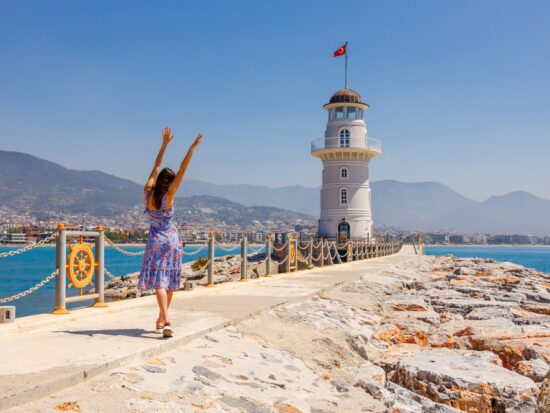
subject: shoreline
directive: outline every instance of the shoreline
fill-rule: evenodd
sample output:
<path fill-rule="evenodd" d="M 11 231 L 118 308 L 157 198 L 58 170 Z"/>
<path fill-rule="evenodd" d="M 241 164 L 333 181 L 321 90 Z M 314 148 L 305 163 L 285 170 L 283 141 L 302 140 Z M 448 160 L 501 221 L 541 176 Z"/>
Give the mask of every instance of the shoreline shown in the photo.
<path fill-rule="evenodd" d="M 435 248 L 448 247 L 478 247 L 482 248 L 495 247 L 510 247 L 508 248 L 527 247 L 550 248 L 550 245 L 546 244 L 424 244 L 425 247 Z M 113 243 L 119 247 L 145 247 L 146 243 Z M 21 248 L 30 244 L 0 244 L 0 248 L 4 247 L 7 248 Z M 197 242 L 191 243 L 185 243 L 185 246 L 199 246 L 206 245 L 207 241 L 201 243 Z M 55 243 L 41 245 L 34 248 L 55 247 Z M 106 243 L 105 248 L 112 248 L 110 245 Z M 254 243 L 254 244 L 250 243 L 249 245 L 265 245 Z M 234 246 L 239 246 L 239 244 L 235 242 Z"/>
<path fill-rule="evenodd" d="M 508 247 L 512 248 L 523 247 L 539 247 L 550 248 L 550 245 L 544 244 L 424 244 L 425 247 L 431 247 L 429 248 L 437 247 L 435 248 L 442 247 L 480 247 L 484 248 L 491 247 Z"/>

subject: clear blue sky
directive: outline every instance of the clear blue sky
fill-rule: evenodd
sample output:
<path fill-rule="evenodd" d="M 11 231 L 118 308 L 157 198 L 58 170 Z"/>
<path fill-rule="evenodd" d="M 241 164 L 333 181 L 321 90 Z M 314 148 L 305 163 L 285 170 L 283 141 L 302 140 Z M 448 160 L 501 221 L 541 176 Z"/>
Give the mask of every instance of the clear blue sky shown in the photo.
<path fill-rule="evenodd" d="M 141 182 L 146 178 L 160 142 L 160 131 L 163 125 L 172 125 L 176 136 L 165 162 L 176 168 L 195 134 L 201 130 L 206 137 L 191 166 L 189 177 L 217 183 L 250 183 L 277 186 L 298 184 L 312 186 L 320 184 L 321 163 L 309 155 L 309 141 L 323 135 L 327 115 L 322 108 L 333 92 L 343 87 L 343 58 L 333 59 L 332 54 L 346 39 L 349 43 L 349 87 L 358 91 L 371 106 L 367 114 L 368 135 L 383 141 L 383 155 L 371 163 L 371 179 L 396 179 L 406 181 L 437 180 L 475 199 L 522 189 L 550 199 L 550 48 L 550 1 L 309 1 L 6 1 L 0 1 L 0 149 L 23 151 L 78 169 L 97 169 Z"/>

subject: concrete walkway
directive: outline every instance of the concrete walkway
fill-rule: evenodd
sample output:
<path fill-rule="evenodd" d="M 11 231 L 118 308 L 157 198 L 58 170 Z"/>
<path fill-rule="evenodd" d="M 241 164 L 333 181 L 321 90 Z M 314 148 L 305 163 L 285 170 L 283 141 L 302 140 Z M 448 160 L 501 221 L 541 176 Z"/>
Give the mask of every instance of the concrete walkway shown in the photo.
<path fill-rule="evenodd" d="M 363 273 L 374 277 L 390 267 L 418 259 L 411 246 L 404 246 L 399 254 L 387 257 L 252 280 L 245 283 L 237 282 L 175 294 L 171 308 L 171 317 L 175 332 L 175 338 L 165 340 L 154 332 L 154 322 L 158 314 L 155 297 L 151 296 L 112 303 L 105 309 L 88 308 L 76 310 L 65 316 L 43 315 L 22 318 L 11 324 L 0 325 L 0 411 L 40 398 L 114 368 L 159 354 L 184 344 L 196 338 L 238 322 L 260 312 L 290 302 L 303 300 L 342 283 L 357 280 Z"/>

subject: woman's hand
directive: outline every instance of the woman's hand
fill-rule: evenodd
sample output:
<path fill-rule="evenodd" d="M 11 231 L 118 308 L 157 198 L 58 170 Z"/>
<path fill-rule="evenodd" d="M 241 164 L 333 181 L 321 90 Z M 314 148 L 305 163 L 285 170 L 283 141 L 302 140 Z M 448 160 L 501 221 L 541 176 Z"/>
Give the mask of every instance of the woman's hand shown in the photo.
<path fill-rule="evenodd" d="M 165 127 L 162 132 L 163 142 L 164 145 L 167 145 L 174 137 L 171 133 L 171 128 L 169 127 Z"/>
<path fill-rule="evenodd" d="M 202 141 L 202 137 L 203 137 L 201 133 L 199 133 L 196 138 L 192 145 L 191 144 L 191 149 L 195 149 L 199 146 Z"/>

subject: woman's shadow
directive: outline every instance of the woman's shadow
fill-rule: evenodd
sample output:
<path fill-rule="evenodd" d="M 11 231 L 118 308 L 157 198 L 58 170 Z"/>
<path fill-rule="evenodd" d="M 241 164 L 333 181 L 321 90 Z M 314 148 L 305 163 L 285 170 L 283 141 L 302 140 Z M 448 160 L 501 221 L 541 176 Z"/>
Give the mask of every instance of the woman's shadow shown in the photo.
<path fill-rule="evenodd" d="M 98 336 L 102 335 L 111 336 L 125 336 L 139 338 L 157 339 L 161 339 L 163 336 L 158 336 L 154 330 L 147 330 L 140 328 L 129 328 L 125 329 L 108 329 L 86 330 L 59 330 L 54 332 L 59 333 L 64 333 L 78 335 L 84 335 L 90 337 Z"/>

